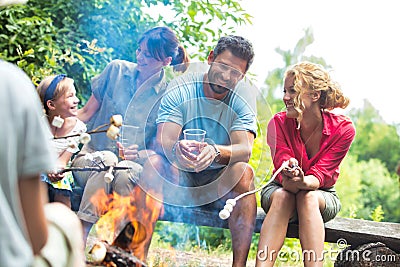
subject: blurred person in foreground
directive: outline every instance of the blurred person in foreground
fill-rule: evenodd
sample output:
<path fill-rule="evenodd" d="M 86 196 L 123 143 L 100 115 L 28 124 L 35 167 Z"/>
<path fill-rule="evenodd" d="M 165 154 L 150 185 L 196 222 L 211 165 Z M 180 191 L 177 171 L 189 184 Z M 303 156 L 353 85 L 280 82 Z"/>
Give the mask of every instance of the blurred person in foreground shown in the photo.
<path fill-rule="evenodd" d="M 32 83 L 25 73 L 12 64 L 0 60 L 0 119 L 2 123 L 0 135 L 0 257 L 2 266 L 16 266 L 20 267 L 31 266 L 65 266 L 76 267 L 85 265 L 83 251 L 83 246 L 80 222 L 74 213 L 64 205 L 59 203 L 47 204 L 47 193 L 40 177 L 41 172 L 54 170 L 56 155 L 51 149 L 48 125 L 44 118 L 39 98 Z"/>
<path fill-rule="evenodd" d="M 186 207 L 199 207 L 210 210 L 217 211 L 223 207 L 226 199 L 235 197 L 254 188 L 254 171 L 248 163 L 251 155 L 253 143 L 257 130 L 255 112 L 242 96 L 237 93 L 237 86 L 242 80 L 253 61 L 254 53 L 251 43 L 243 37 L 237 36 L 226 36 L 220 38 L 216 46 L 208 55 L 208 71 L 203 71 L 186 73 L 171 81 L 166 93 L 161 102 L 157 123 L 157 140 L 163 153 L 171 163 L 174 169 L 174 182 L 180 186 L 164 186 L 164 203 Z M 253 233 L 256 213 L 256 201 L 254 193 L 238 202 L 229 219 L 229 227 L 232 236 L 233 266 L 245 267 Z M 205 141 L 184 140 L 181 135 L 185 130 L 192 128 L 206 130 Z M 251 93 L 250 88 L 245 88 L 247 94 Z"/>
<path fill-rule="evenodd" d="M 267 142 L 270 147 L 275 170 L 279 169 L 284 162 L 288 162 L 289 167 L 284 169 L 275 180 L 263 189 L 261 193 L 261 204 L 266 213 L 260 234 L 256 266 L 273 266 L 279 251 L 284 242 L 289 222 L 299 222 L 299 238 L 303 251 L 311 251 L 311 257 L 304 256 L 304 266 L 323 266 L 323 255 L 325 232 L 324 223 L 334 218 L 340 210 L 341 205 L 334 186 L 339 176 L 339 166 L 346 155 L 355 136 L 355 129 L 350 119 L 332 110 L 339 108 L 347 108 L 349 100 L 342 92 L 338 84 L 333 82 L 329 74 L 322 66 L 308 62 L 302 62 L 290 67 L 286 71 L 284 79 L 284 91 L 283 101 L 286 107 L 286 112 L 279 112 L 269 121 L 267 135 Z"/>
<path fill-rule="evenodd" d="M 188 59 L 186 51 L 179 41 L 175 33 L 169 27 L 154 27 L 145 32 L 139 39 L 136 54 L 137 63 L 130 62 L 123 60 L 114 60 L 107 65 L 103 72 L 92 79 L 92 94 L 83 108 L 79 110 L 78 117 L 86 123 L 88 130 L 92 130 L 109 121 L 111 116 L 118 114 L 124 115 L 123 124 L 137 126 L 136 140 L 125 140 L 133 142 L 126 147 L 119 141 L 112 140 L 103 135 L 93 135 L 91 142 L 84 146 L 72 163 L 74 167 L 95 166 L 95 164 L 86 160 L 85 155 L 98 152 L 103 158 L 104 165 L 113 166 L 130 167 L 130 170 L 120 170 L 114 172 L 114 179 L 108 184 L 104 178 L 108 171 L 96 172 L 75 172 L 74 175 L 78 182 L 84 189 L 82 200 L 77 214 L 83 223 L 85 239 L 87 237 L 92 226 L 104 215 L 109 211 L 108 207 L 103 208 L 99 205 L 105 200 L 93 196 L 105 194 L 111 199 L 113 194 L 124 197 L 131 197 L 132 214 L 127 214 L 145 228 L 146 233 L 144 239 L 133 237 L 132 243 L 122 247 L 127 250 L 132 251 L 135 256 L 142 260 L 146 260 L 155 224 L 162 208 L 160 192 L 161 187 L 157 186 L 144 191 L 142 184 L 149 183 L 159 175 L 153 167 L 159 165 L 163 162 L 161 156 L 155 153 L 156 125 L 155 121 L 160 100 L 165 91 L 168 79 L 165 67 L 172 66 L 175 71 L 184 71 Z M 135 236 L 139 233 L 141 229 L 135 229 Z"/>

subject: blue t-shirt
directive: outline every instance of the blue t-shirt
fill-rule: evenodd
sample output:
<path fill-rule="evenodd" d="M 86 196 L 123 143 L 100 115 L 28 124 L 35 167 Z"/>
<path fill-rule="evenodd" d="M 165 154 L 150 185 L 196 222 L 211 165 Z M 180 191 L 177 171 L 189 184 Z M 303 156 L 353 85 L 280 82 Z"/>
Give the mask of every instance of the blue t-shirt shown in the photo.
<path fill-rule="evenodd" d="M 205 98 L 203 87 L 203 81 L 204 73 L 194 73 L 186 73 L 171 81 L 163 98 L 162 97 L 160 108 L 158 114 L 157 123 L 172 122 L 182 126 L 182 130 L 192 128 L 197 128 L 206 130 L 206 138 L 212 139 L 216 144 L 223 145 L 231 145 L 230 134 L 233 131 L 249 131 L 256 135 L 257 129 L 255 109 L 245 99 L 235 91 L 230 91 L 224 99 L 220 100 Z"/>

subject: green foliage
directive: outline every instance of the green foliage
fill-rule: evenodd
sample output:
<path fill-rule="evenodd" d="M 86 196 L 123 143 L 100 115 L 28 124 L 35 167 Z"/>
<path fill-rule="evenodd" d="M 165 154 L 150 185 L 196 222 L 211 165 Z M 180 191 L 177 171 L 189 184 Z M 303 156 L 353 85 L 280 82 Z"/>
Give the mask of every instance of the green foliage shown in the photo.
<path fill-rule="evenodd" d="M 11 6 L 13 7 L 0 9 L 0 58 L 15 63 L 20 67 L 24 69 L 34 82 L 36 82 L 51 72 L 47 70 L 57 65 L 52 54 L 56 51 L 60 49 L 54 44 L 53 39 L 56 30 L 52 23 L 51 19 L 35 13 L 27 6 Z M 43 14 L 41 10 L 37 12 Z"/>
<path fill-rule="evenodd" d="M 14 63 L 21 67 L 31 77 L 36 86 L 42 78 L 53 73 L 66 73 L 69 77 L 74 78 L 79 97 L 83 103 L 87 100 L 91 93 L 90 86 L 90 80 L 101 71 L 111 59 L 122 59 L 135 61 L 135 52 L 138 39 L 145 30 L 157 25 L 167 25 L 174 29 L 184 45 L 194 51 L 189 57 L 201 59 L 205 58 L 210 48 L 222 34 L 234 33 L 236 24 L 250 23 L 250 15 L 245 12 L 237 1 L 228 0 L 174 1 L 165 0 L 161 1 L 151 0 L 112 0 L 67 1 L 53 0 L 46 1 L 32 0 L 25 5 L 15 5 L 0 9 L 0 58 Z M 158 17 L 148 13 L 156 7 L 164 7 L 162 12 L 168 10 L 173 14 L 169 19 L 160 15 Z"/>
<path fill-rule="evenodd" d="M 159 21 L 169 26 L 179 33 L 182 39 L 188 48 L 196 48 L 190 50 L 190 56 L 202 61 L 205 60 L 211 47 L 215 46 L 215 42 L 220 36 L 234 33 L 236 25 L 251 23 L 251 17 L 240 5 L 240 1 L 224 0 L 198 0 L 194 1 L 190 0 L 165 0 L 164 5 L 170 8 L 174 16 L 171 20 L 167 20 L 163 17 L 159 17 Z M 152 1 L 157 3 L 160 1 Z"/>
<path fill-rule="evenodd" d="M 379 222 L 383 220 L 384 218 L 384 212 L 381 205 L 378 205 L 372 212 L 370 216 L 370 218 L 374 221 Z"/>
<path fill-rule="evenodd" d="M 358 163 L 357 158 L 351 155 L 347 155 L 342 162 L 340 169 L 340 175 L 338 180 L 335 186 L 340 200 L 342 205 L 342 208 L 338 216 L 345 217 L 351 217 L 356 218 L 358 209 L 359 210 L 364 206 L 360 202 L 361 194 L 360 190 L 361 186 L 362 174 L 362 166 Z"/>
<path fill-rule="evenodd" d="M 365 219 L 369 219 L 373 217 L 374 220 L 379 218 L 383 219 L 378 211 L 382 210 L 382 215 L 386 213 L 385 220 L 390 221 L 398 221 L 400 211 L 397 204 L 400 200 L 398 185 L 395 177 L 389 173 L 387 169 L 381 161 L 377 159 L 372 159 L 368 161 L 358 161 L 356 156 L 350 154 L 342 161 L 340 176 L 336 184 L 337 192 L 342 204 L 342 209 L 338 215 L 344 217 Z"/>
<path fill-rule="evenodd" d="M 358 161 L 356 156 L 350 154 L 346 156 L 341 165 L 340 176 L 335 186 L 342 205 L 342 208 L 338 216 L 352 218 L 383 220 L 383 214 L 392 214 L 387 217 L 388 220 L 395 220 L 399 212 L 396 204 L 400 200 L 398 190 L 395 185 L 396 181 L 389 173 L 383 164 L 378 160 L 362 161 Z"/>
<path fill-rule="evenodd" d="M 323 58 L 314 56 L 305 56 L 304 53 L 307 47 L 314 42 L 314 38 L 313 33 L 311 28 L 304 29 L 304 36 L 298 41 L 293 50 L 283 50 L 279 47 L 274 50 L 282 57 L 284 65 L 280 68 L 276 68 L 270 71 L 265 81 L 266 88 L 263 88 L 263 91 L 266 97 L 267 102 L 269 103 L 272 108 L 273 114 L 279 111 L 283 108 L 283 104 L 281 99 L 283 88 L 283 79 L 286 68 L 301 61 L 307 60 L 308 61 L 320 64 L 326 67 L 329 67 Z"/>
<path fill-rule="evenodd" d="M 395 148 L 400 148 L 400 138 L 396 126 L 386 124 L 381 117 L 378 112 L 369 101 L 365 100 L 362 108 L 358 109 L 354 109 L 351 111 L 350 116 L 355 123 L 357 131 L 356 138 L 351 147 L 351 153 L 356 154 L 359 160 L 363 160 L 367 161 L 374 158 L 380 159 L 385 165 L 390 172 L 395 173 L 397 164 L 400 162 L 400 150 Z"/>
<path fill-rule="evenodd" d="M 380 205 L 385 215 L 385 221 L 399 221 L 400 215 L 400 211 L 398 203 L 400 203 L 400 193 L 398 181 L 394 175 L 391 175 L 385 166 L 379 159 L 370 159 L 368 162 L 362 161 L 360 163 L 362 169 L 361 173 L 363 178 L 361 182 L 361 186 L 360 190 L 361 194 L 359 201 L 364 206 L 359 212 L 359 216 L 362 218 L 370 218 L 370 213 Z"/>
<path fill-rule="evenodd" d="M 188 250 L 194 247 L 205 249 L 211 249 L 231 250 L 231 236 L 229 230 L 225 229 L 207 227 L 203 226 L 199 227 L 194 225 L 168 222 L 158 222 L 156 226 L 157 240 L 174 248 L 184 250 Z"/>
<path fill-rule="evenodd" d="M 79 32 L 79 28 L 74 21 L 79 21 L 78 2 L 39 1 L 33 0 L 26 5 L 18 5 L 5 8 L 0 11 L 0 24 L 5 26 L 1 28 L 0 43 L 0 58 L 15 63 L 20 67 L 31 77 L 33 82 L 37 85 L 43 77 L 55 73 L 66 73 L 75 80 L 75 84 L 81 99 L 85 99 L 89 95 L 90 89 L 90 78 L 100 70 L 95 64 L 103 61 L 104 65 L 109 59 L 103 49 L 96 48 L 96 41 L 89 42 L 84 39 L 85 33 Z"/>
<path fill-rule="evenodd" d="M 272 116 L 272 113 L 269 104 L 260 96 L 257 100 L 257 120 L 258 126 L 257 137 L 254 142 L 252 153 L 249 163 L 253 168 L 255 172 L 255 184 L 256 188 L 258 188 L 267 182 L 270 178 L 272 171 L 273 167 L 272 162 L 270 155 L 270 151 L 269 147 L 266 142 L 266 132 L 268 123 Z M 259 202 L 259 194 L 257 194 L 257 199 Z"/>

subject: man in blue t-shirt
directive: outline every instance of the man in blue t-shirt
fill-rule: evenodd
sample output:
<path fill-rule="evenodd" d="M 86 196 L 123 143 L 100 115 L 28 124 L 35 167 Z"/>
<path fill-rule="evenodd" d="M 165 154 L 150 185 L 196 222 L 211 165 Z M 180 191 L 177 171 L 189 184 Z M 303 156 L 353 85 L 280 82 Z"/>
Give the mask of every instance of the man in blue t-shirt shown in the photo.
<path fill-rule="evenodd" d="M 215 48 L 208 56 L 208 72 L 189 72 L 178 77 L 168 85 L 167 92 L 162 99 L 157 120 L 157 140 L 160 145 L 160 153 L 164 154 L 173 167 L 169 174 L 175 182 L 175 186 L 164 184 L 164 203 L 187 207 L 204 206 L 215 209 L 223 207 L 224 201 L 229 198 L 233 198 L 254 188 L 254 172 L 248 163 L 252 151 L 252 147 L 257 130 L 255 109 L 250 102 L 247 94 L 251 94 L 250 88 L 243 94 L 239 93 L 238 88 L 254 58 L 253 48 L 249 41 L 240 36 L 229 36 L 221 38 Z M 245 266 L 254 228 L 256 213 L 256 198 L 253 194 L 239 200 L 229 219 L 229 226 L 232 234 L 233 266 Z M 206 131 L 205 140 L 201 142 L 183 139 L 182 134 L 185 129 L 200 129 Z"/>

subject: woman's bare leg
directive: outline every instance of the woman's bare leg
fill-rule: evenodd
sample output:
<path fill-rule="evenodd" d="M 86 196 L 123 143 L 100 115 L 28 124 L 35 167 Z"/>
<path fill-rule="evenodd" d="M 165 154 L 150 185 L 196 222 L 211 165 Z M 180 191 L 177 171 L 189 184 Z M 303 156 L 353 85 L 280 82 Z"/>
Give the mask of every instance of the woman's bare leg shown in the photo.
<path fill-rule="evenodd" d="M 308 267 L 311 266 L 323 266 L 323 255 L 325 231 L 324 225 L 320 210 L 325 209 L 325 200 L 319 191 L 300 191 L 296 196 L 296 200 L 299 223 L 299 237 L 303 252 L 304 265 Z"/>
<path fill-rule="evenodd" d="M 271 206 L 265 218 L 261 229 L 256 260 L 256 266 L 273 266 L 279 252 L 284 242 L 286 235 L 289 219 L 293 215 L 295 207 L 295 195 L 283 189 L 278 189 L 271 195 Z"/>

